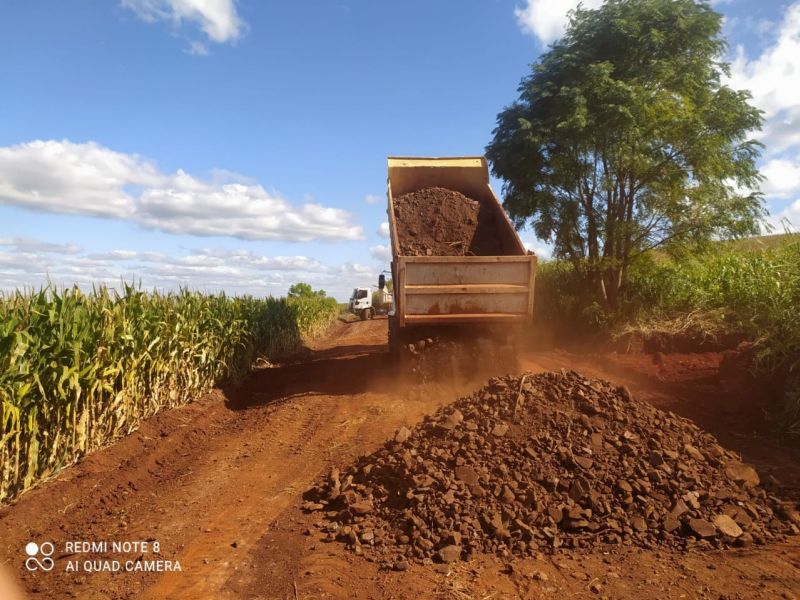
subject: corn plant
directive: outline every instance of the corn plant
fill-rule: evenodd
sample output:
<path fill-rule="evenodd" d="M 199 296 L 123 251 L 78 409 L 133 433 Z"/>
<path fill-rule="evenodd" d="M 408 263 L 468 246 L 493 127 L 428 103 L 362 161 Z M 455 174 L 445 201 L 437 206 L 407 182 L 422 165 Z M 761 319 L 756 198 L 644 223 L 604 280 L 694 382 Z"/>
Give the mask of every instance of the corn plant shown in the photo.
<path fill-rule="evenodd" d="M 120 293 L 101 286 L 86 294 L 77 288 L 16 291 L 0 297 L 0 503 L 70 464 L 84 454 L 134 430 L 141 421 L 163 408 L 182 404 L 222 381 L 243 375 L 258 355 L 272 356 L 297 349 L 303 335 L 318 335 L 337 318 L 338 308 L 335 302 L 239 297 L 193 293 L 185 290 L 175 293 L 147 293 L 126 284 Z"/>

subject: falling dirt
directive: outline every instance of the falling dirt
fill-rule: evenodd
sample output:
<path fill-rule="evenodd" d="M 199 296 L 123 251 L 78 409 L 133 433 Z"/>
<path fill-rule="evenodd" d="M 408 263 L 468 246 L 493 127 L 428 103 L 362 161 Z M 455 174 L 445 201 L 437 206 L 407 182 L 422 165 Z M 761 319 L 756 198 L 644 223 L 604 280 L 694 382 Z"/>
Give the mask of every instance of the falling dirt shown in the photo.
<path fill-rule="evenodd" d="M 511 245 L 505 242 L 498 229 L 498 214 L 488 202 L 471 199 L 458 192 L 434 186 L 394 198 L 394 210 L 401 256 L 462 256 L 466 255 L 485 256 L 507 255 L 516 253 Z"/>
<path fill-rule="evenodd" d="M 410 564 L 407 571 L 388 571 L 336 543 L 323 543 L 313 532 L 319 516 L 301 511 L 302 493 L 334 467 L 343 467 L 380 448 L 401 426 L 409 429 L 440 408 L 484 384 L 466 381 L 417 383 L 399 378 L 386 351 L 386 320 L 341 324 L 302 359 L 253 372 L 240 386 L 218 390 L 182 408 L 162 412 L 122 441 L 89 457 L 0 510 L 1 560 L 30 598 L 298 598 L 598 598 L 794 598 L 800 595 L 800 544 L 795 536 L 781 542 L 744 548 L 704 550 L 648 549 L 622 544 L 611 551 L 596 549 L 553 556 L 543 553 L 508 560 L 480 552 L 469 562 L 435 566 Z M 595 356 L 549 351 L 523 354 L 519 369 L 535 372 L 569 369 L 627 386 L 637 398 L 689 418 L 756 467 L 762 481 L 771 481 L 780 499 L 796 502 L 800 496 L 800 452 L 760 435 L 717 382 L 718 355 L 664 355 L 659 366 L 648 356 Z M 26 543 L 52 541 L 56 568 L 49 572 L 25 569 Z M 85 553 L 66 542 L 147 541 L 148 551 Z M 180 562 L 181 572 L 125 571 L 125 563 L 142 564 L 156 560 Z M 83 564 L 117 560 L 122 564 L 119 572 L 84 572 Z M 78 571 L 66 571 L 71 562 L 82 566 Z"/>

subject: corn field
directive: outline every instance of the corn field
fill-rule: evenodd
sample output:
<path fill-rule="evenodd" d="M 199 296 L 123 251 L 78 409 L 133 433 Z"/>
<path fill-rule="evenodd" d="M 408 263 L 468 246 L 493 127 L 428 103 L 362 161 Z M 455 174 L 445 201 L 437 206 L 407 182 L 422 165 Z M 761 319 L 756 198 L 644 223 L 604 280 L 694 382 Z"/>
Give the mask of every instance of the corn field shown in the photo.
<path fill-rule="evenodd" d="M 322 298 L 292 299 L 233 297 L 188 292 L 146 293 L 128 285 L 119 293 L 101 286 L 86 294 L 77 289 L 46 289 L 36 292 L 15 292 L 0 296 L 0 394 L 2 425 L 0 429 L 0 502 L 7 500 L 86 454 L 135 429 L 141 421 L 163 408 L 181 405 L 222 381 L 244 374 L 257 356 L 272 356 L 298 348 L 303 335 L 318 335 L 337 319 L 338 307 L 335 300 Z"/>

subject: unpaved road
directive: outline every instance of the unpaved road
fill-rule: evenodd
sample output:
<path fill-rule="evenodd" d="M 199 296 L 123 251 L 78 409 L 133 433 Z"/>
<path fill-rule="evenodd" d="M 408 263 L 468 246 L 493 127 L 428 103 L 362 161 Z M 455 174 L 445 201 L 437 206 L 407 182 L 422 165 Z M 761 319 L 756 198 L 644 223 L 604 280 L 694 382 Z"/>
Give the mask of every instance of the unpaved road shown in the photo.
<path fill-rule="evenodd" d="M 401 379 L 387 361 L 385 320 L 341 324 L 300 362 L 255 371 L 240 387 L 215 392 L 187 406 L 163 412 L 117 444 L 93 455 L 0 511 L 1 560 L 31 598 L 299 598 L 597 598 L 800 598 L 800 540 L 793 538 L 785 544 L 728 551 L 684 554 L 624 547 L 578 555 L 564 554 L 517 562 L 512 572 L 491 556 L 443 571 L 415 566 L 405 573 L 381 572 L 378 565 L 354 556 L 339 544 L 324 544 L 304 531 L 318 518 L 299 511 L 300 495 L 321 473 L 375 449 L 401 425 L 411 425 L 480 382 L 420 383 Z M 655 404 L 693 418 L 758 467 L 763 476 L 775 476 L 784 486 L 783 494 L 795 498 L 800 490 L 800 452 L 751 434 L 749 413 L 716 384 L 716 355 L 669 355 L 657 366 L 646 356 L 591 356 L 551 351 L 525 353 L 520 367 L 534 371 L 567 368 L 627 384 L 635 394 Z M 53 541 L 55 568 L 49 572 L 27 570 L 24 565 L 26 543 Z M 181 572 L 125 571 L 141 557 L 140 566 L 154 560 L 179 561 Z M 108 552 L 82 553 L 66 546 L 70 542 L 109 542 Z M 111 541 L 148 541 L 148 551 L 112 552 Z M 119 571 L 84 572 L 87 560 L 97 568 L 114 568 L 119 560 Z M 589 591 L 592 583 L 600 584 L 599 592 Z"/>

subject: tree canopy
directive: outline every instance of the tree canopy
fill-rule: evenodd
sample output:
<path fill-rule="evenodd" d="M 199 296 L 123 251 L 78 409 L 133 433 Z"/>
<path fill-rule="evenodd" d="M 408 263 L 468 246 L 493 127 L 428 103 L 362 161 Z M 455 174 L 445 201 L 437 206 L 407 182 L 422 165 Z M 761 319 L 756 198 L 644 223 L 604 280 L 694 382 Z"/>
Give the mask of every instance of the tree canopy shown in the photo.
<path fill-rule="evenodd" d="M 706 3 L 692 0 L 609 0 L 597 10 L 573 10 L 565 36 L 546 51 L 519 85 L 519 99 L 498 114 L 497 125 L 487 151 L 493 174 L 503 180 L 504 205 L 518 229 L 529 223 L 538 238 L 553 244 L 555 257 L 570 259 L 610 307 L 615 304 L 630 262 L 641 253 L 654 247 L 756 233 L 765 212 L 758 186 L 761 178 L 755 165 L 762 146 L 748 136 L 762 127 L 762 113 L 751 105 L 748 91 L 736 91 L 722 83 L 729 66 L 722 61 L 727 44 L 721 36 L 722 17 Z"/>
<path fill-rule="evenodd" d="M 288 298 L 309 298 L 313 297 L 324 298 L 327 293 L 323 290 L 314 290 L 310 284 L 303 282 L 299 282 L 290 286 L 288 293 Z"/>

